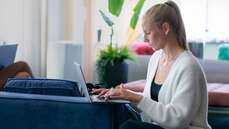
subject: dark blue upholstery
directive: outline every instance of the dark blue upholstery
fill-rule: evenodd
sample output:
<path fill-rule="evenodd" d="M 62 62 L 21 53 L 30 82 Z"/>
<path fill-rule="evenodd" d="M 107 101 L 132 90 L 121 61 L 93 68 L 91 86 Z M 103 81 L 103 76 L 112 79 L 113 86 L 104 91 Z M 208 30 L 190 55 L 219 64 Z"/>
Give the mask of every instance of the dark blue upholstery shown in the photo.
<path fill-rule="evenodd" d="M 71 94 L 75 93 L 79 94 L 79 91 L 77 87 L 77 83 L 72 82 L 64 80 L 44 79 L 12 79 L 7 82 L 5 87 L 5 91 L 0 93 L 0 113 L 1 128 L 7 129 L 11 129 L 15 128 L 20 129 L 81 129 L 117 129 L 119 126 L 121 124 L 128 119 L 128 115 L 127 115 L 125 110 L 123 104 L 101 103 L 91 103 L 89 98 L 83 96 L 77 97 Z"/>
<path fill-rule="evenodd" d="M 102 103 L 90 103 L 89 99 L 85 97 L 65 96 L 58 96 L 60 95 L 59 91 L 51 92 L 48 90 L 41 93 L 48 94 L 55 93 L 59 93 L 55 95 L 48 95 L 30 94 L 7 92 L 0 92 L 0 121 L 1 123 L 0 128 L 5 129 L 117 129 L 125 121 L 130 118 L 128 113 L 122 104 Z M 229 129 L 229 108 L 217 107 L 211 108 L 210 106 L 208 116 L 209 123 L 212 127 L 212 129 Z M 22 83 L 22 90 L 28 90 L 29 92 L 31 86 L 25 86 Z M 33 81 L 38 81 L 38 85 L 33 87 L 41 87 L 39 80 L 33 79 Z M 16 85 L 20 86 L 18 82 L 10 84 L 13 88 L 15 84 Z M 51 88 L 56 87 L 54 84 Z M 25 89 L 29 87 L 29 90 Z M 61 87 L 65 85 L 60 85 Z"/>
<path fill-rule="evenodd" d="M 51 95 L 43 95 L 27 94 L 4 92 L 0 92 L 0 119 L 1 123 L 0 128 L 3 129 L 118 129 L 119 125 L 125 121 L 128 117 L 126 113 L 122 108 L 122 104 L 116 104 L 108 103 L 110 104 L 100 103 L 90 103 L 88 99 L 84 97 L 55 96 Z M 229 129 L 229 108 L 215 107 L 217 108 L 209 108 L 208 119 L 209 119 L 209 123 L 212 127 L 212 129 Z"/>
<path fill-rule="evenodd" d="M 209 107 L 208 118 L 209 124 L 211 125 L 212 129 L 229 129 L 229 107 Z"/>
<path fill-rule="evenodd" d="M 53 79 L 17 79 L 13 78 L 15 79 L 9 79 L 6 84 L 4 90 L 10 92 L 28 93 L 33 94 L 40 94 L 53 95 L 72 96 L 81 96 L 76 82 L 69 81 L 65 80 Z"/>
<path fill-rule="evenodd" d="M 120 104 L 91 103 L 83 97 L 73 97 L 55 96 L 57 97 L 46 95 L 36 95 L 16 93 L 0 92 L 0 111 L 1 117 L 0 115 L 1 126 L 0 128 L 5 129 L 113 129 L 118 127 L 117 122 L 114 122 L 118 114 L 114 112 L 115 107 L 119 106 Z"/>

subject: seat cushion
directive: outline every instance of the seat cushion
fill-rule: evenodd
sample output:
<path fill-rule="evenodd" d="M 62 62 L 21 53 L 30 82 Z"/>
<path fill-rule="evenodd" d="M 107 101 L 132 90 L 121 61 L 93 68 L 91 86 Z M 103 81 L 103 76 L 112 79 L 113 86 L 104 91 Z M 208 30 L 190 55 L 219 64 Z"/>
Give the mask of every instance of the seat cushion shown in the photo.
<path fill-rule="evenodd" d="M 208 93 L 209 105 L 214 106 L 229 106 L 229 84 L 217 83 L 208 83 Z"/>
<path fill-rule="evenodd" d="M 77 83 L 75 82 L 65 80 L 51 79 L 9 79 L 6 84 L 4 88 L 5 91 L 12 92 L 13 92 L 36 94 L 54 95 L 69 96 L 80 96 L 80 94 Z"/>

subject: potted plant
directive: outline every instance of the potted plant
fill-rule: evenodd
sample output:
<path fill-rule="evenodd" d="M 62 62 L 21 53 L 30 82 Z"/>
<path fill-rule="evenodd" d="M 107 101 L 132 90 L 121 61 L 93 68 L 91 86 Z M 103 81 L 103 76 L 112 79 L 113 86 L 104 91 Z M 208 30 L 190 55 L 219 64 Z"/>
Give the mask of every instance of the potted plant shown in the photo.
<path fill-rule="evenodd" d="M 112 43 L 113 31 L 113 27 L 114 23 L 111 21 L 109 17 L 107 17 L 100 9 L 100 13 L 104 20 L 107 24 L 109 27 L 111 32 L 110 37 L 110 41 L 106 48 L 100 50 L 96 63 L 98 75 L 98 79 L 100 83 L 105 84 L 103 85 L 107 88 L 115 86 L 121 83 L 123 83 L 127 82 L 127 80 L 128 74 L 127 76 L 128 71 L 128 67 L 126 62 L 124 61 L 128 59 L 133 61 L 134 57 L 133 53 L 129 50 L 127 46 L 120 47 L 116 46 L 114 47 Z"/>
<path fill-rule="evenodd" d="M 114 47 L 112 42 L 113 34 L 114 34 L 113 27 L 114 24 L 113 21 L 100 10 L 101 11 L 99 11 L 103 19 L 110 29 L 110 39 L 109 43 L 106 48 L 101 50 L 99 53 L 96 64 L 97 68 L 98 78 L 99 82 L 104 84 L 107 88 L 115 86 L 121 83 L 123 83 L 127 82 L 128 72 L 128 67 L 125 61 L 126 60 L 132 60 L 134 59 L 134 55 L 129 50 L 127 46 L 120 47 L 116 46 Z M 113 15 L 117 17 L 120 15 L 124 2 L 124 0 L 108 0 L 108 6 L 109 12 Z M 144 4 L 145 0 L 138 0 L 138 1 L 135 7 L 134 7 L 132 16 L 130 22 L 130 28 L 135 29 L 141 10 Z"/>

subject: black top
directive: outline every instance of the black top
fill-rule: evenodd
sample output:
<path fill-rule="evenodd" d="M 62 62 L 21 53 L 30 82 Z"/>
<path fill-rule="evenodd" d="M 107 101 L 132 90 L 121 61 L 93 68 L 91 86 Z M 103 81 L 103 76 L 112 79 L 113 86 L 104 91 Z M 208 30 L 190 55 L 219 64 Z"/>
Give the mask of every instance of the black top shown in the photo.
<path fill-rule="evenodd" d="M 151 99 L 156 100 L 154 101 L 158 101 L 158 97 L 160 89 L 162 85 L 163 84 L 159 84 L 155 83 L 155 77 L 154 77 L 152 82 L 151 85 Z"/>

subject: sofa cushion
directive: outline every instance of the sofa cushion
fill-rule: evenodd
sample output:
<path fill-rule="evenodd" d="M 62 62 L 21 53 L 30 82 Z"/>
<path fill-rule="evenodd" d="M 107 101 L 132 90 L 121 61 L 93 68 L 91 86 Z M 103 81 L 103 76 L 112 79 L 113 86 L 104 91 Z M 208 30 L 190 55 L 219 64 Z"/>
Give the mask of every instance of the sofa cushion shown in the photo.
<path fill-rule="evenodd" d="M 229 83 L 229 77 L 228 79 L 229 71 L 229 61 L 215 60 L 199 60 L 200 63 L 203 68 L 204 72 L 205 72 L 206 78 L 209 84 L 210 83 Z"/>
<path fill-rule="evenodd" d="M 208 87 L 208 93 L 209 105 L 214 106 L 229 106 L 229 84 L 217 83 L 208 83 L 207 89 Z"/>
<path fill-rule="evenodd" d="M 137 42 L 133 43 L 133 45 L 131 47 L 136 54 L 141 55 L 152 55 L 154 52 L 153 48 L 147 43 L 145 42 Z"/>
<path fill-rule="evenodd" d="M 221 60 L 229 60 L 229 45 L 227 44 L 221 44 L 220 46 L 219 44 L 218 53 L 218 59 Z"/>
<path fill-rule="evenodd" d="M 9 79 L 6 84 L 4 88 L 5 91 L 12 92 L 13 92 L 36 94 L 54 95 L 69 96 L 80 96 L 80 94 L 77 83 L 75 82 L 65 80 L 51 79 Z"/>

